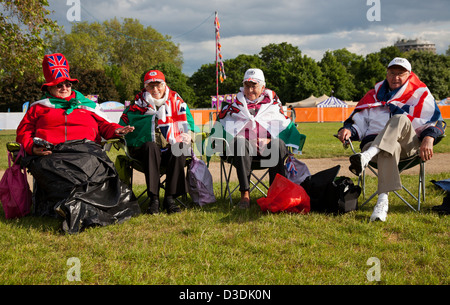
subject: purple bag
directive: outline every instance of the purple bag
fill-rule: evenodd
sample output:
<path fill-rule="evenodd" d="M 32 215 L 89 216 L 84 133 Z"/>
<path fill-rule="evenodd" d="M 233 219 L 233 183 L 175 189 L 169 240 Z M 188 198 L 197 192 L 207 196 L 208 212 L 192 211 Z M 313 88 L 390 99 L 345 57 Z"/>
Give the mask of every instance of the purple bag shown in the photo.
<path fill-rule="evenodd" d="M 32 193 L 28 184 L 26 170 L 19 165 L 21 164 L 16 164 L 20 157 L 24 157 L 24 150 L 22 146 L 11 167 L 11 162 L 14 160 L 12 152 L 9 152 L 8 157 L 9 167 L 5 172 L 0 182 L 0 200 L 2 204 L 6 219 L 22 217 L 28 214 L 31 210 L 32 198 Z"/>
<path fill-rule="evenodd" d="M 190 195 L 193 201 L 201 206 L 211 203 L 215 202 L 216 200 L 214 193 L 212 176 L 204 161 L 198 158 L 194 155 L 192 155 L 192 159 L 187 170 L 186 180 L 189 192 Z"/>

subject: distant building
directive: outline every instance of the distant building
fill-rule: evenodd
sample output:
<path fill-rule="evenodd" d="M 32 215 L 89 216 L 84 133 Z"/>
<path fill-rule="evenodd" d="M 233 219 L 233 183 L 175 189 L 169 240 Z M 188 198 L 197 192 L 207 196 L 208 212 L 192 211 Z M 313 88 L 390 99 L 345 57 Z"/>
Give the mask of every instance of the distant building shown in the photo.
<path fill-rule="evenodd" d="M 433 52 L 431 53 L 436 54 L 436 49 L 435 44 L 425 41 L 420 41 L 419 39 L 411 40 L 402 39 L 397 41 L 394 45 L 396 47 L 401 51 L 404 52 L 411 50 L 424 51 Z"/>

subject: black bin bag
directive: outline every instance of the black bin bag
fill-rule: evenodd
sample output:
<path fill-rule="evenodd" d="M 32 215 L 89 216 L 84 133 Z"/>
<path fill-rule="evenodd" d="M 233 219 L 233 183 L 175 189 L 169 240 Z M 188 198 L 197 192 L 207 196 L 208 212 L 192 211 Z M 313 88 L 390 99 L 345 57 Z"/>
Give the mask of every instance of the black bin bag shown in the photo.
<path fill-rule="evenodd" d="M 68 233 L 76 233 L 93 226 L 103 226 L 122 222 L 133 216 L 140 214 L 140 208 L 132 192 L 131 188 L 122 182 L 119 178 L 113 163 L 99 145 L 89 140 L 74 140 L 56 145 L 51 155 L 42 157 L 32 156 L 25 158 L 23 162 L 35 179 L 37 187 L 34 196 L 34 214 L 40 216 L 60 216 L 64 218 L 62 226 L 63 230 Z"/>

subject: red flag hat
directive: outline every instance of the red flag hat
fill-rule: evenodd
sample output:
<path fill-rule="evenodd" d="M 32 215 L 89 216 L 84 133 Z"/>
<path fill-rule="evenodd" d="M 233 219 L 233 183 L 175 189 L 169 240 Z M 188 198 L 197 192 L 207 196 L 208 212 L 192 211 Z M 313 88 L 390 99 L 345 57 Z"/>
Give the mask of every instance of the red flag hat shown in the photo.
<path fill-rule="evenodd" d="M 78 83 L 78 79 L 72 79 L 69 74 L 70 68 L 67 60 L 63 54 L 59 53 L 54 53 L 56 54 L 45 55 L 42 63 L 43 71 L 46 83 L 42 84 L 41 90 L 43 90 L 48 86 L 54 86 L 64 81 L 69 80 L 67 81 Z"/>

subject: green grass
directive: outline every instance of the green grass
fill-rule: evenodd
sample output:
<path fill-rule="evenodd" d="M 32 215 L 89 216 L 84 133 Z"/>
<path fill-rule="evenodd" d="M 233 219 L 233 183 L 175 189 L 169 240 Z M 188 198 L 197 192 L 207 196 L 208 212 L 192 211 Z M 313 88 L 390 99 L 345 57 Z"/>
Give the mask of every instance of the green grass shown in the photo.
<path fill-rule="evenodd" d="M 89 229 L 77 235 L 61 234 L 59 220 L 29 216 L 20 219 L 6 220 L 0 208 L 0 284 L 105 284 L 234 285 L 246 284 L 277 285 L 317 284 L 335 285 L 344 284 L 369 285 L 373 284 L 406 285 L 430 284 L 445 285 L 450 284 L 449 239 L 449 218 L 430 212 L 431 207 L 442 203 L 444 193 L 429 181 L 447 179 L 450 173 L 426 175 L 427 199 L 420 212 L 414 212 L 391 194 L 387 223 L 369 223 L 374 201 L 359 210 L 339 216 L 310 213 L 306 215 L 282 213 L 278 214 L 262 213 L 256 203 L 258 193 L 252 192 L 252 207 L 248 210 L 242 210 L 230 205 L 228 200 L 220 198 L 220 184 L 215 184 L 217 202 L 204 207 L 192 206 L 177 214 L 141 215 L 121 224 Z M 333 123 L 316 124 L 299 124 L 299 128 L 308 136 L 304 153 L 305 157 L 341 156 L 343 148 L 331 134 L 341 125 Z M 81 282 L 72 282 L 67 279 L 67 273 L 71 267 L 66 261 L 73 256 L 80 260 Z M 368 259 L 374 257 L 380 260 L 380 282 L 369 282 L 366 274 L 373 265 L 367 265 Z M 405 176 L 404 185 L 411 187 L 417 183 L 416 176 Z M 376 181 L 373 177 L 367 177 L 368 193 L 375 188 Z M 5 139 L 10 137 L 0 132 L 0 146 L 4 147 Z M 134 186 L 134 192 L 143 191 L 144 185 Z M 445 139 L 437 146 L 447 146 Z M 4 168 L 6 160 L 2 158 L 1 164 Z M 237 193 L 233 202 L 238 201 Z"/>

